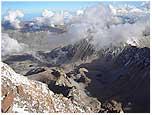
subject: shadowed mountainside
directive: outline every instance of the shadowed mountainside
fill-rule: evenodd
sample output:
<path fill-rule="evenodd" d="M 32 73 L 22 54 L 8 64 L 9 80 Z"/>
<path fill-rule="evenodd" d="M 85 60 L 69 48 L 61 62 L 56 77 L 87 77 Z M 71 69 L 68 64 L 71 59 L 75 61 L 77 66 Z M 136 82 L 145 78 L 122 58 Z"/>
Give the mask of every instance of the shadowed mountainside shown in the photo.
<path fill-rule="evenodd" d="M 83 64 L 78 67 L 84 67 L 88 69 L 88 73 L 86 75 L 90 80 L 91 78 L 91 83 L 86 88 L 93 96 L 98 98 L 101 101 L 105 100 L 114 99 L 123 103 L 125 113 L 126 112 L 149 112 L 150 110 L 150 49 L 148 48 L 127 47 L 126 47 L 123 50 L 120 54 L 115 57 L 111 58 L 107 58 L 107 56 L 109 57 L 113 57 L 109 55 L 108 55 L 104 57 L 102 56 L 98 59 L 94 60 L 90 63 Z"/>

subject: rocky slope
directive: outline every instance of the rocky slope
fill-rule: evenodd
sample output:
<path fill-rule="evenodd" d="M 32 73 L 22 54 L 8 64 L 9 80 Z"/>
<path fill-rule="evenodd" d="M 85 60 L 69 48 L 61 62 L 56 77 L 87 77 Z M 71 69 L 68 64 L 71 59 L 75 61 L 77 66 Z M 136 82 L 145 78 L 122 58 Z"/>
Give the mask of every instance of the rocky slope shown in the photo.
<path fill-rule="evenodd" d="M 37 112 L 41 113 L 52 112 L 98 112 L 100 109 L 100 104 L 97 100 L 93 99 L 92 100 L 92 104 L 93 102 L 95 106 L 94 108 L 93 105 L 93 104 L 91 106 L 87 105 L 81 100 L 79 100 L 79 97 L 75 97 L 78 99 L 74 99 L 68 98 L 66 97 L 61 94 L 54 93 L 48 88 L 46 84 L 37 81 L 31 80 L 21 75 L 16 73 L 7 65 L 3 63 L 1 63 L 2 67 L 1 66 L 2 73 L 1 77 L 2 81 L 2 94 L 1 98 L 2 106 L 1 111 L 4 112 L 22 113 L 23 112 Z"/>

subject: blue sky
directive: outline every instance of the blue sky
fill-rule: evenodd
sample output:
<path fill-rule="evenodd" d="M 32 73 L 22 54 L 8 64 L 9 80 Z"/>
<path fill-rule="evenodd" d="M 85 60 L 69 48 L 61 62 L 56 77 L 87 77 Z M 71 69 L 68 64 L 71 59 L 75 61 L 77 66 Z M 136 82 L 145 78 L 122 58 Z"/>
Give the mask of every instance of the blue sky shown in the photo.
<path fill-rule="evenodd" d="M 25 14 L 25 19 L 30 19 L 36 16 L 40 16 L 42 11 L 44 10 L 42 9 L 47 9 L 57 11 L 64 10 L 75 11 L 75 10 L 84 8 L 90 6 L 100 3 L 98 2 L 2 2 L 2 17 L 7 14 L 8 10 L 22 10 Z M 118 5 L 118 6 L 126 4 L 128 4 L 137 6 L 142 3 L 140 2 L 102 2 L 107 5 L 108 3 L 112 4 L 116 6 Z"/>

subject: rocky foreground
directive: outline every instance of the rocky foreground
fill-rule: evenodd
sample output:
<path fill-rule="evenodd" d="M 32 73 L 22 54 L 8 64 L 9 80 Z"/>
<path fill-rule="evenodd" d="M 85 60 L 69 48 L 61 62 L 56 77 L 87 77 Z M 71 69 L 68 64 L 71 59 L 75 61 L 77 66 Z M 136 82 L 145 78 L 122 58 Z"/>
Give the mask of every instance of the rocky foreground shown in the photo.
<path fill-rule="evenodd" d="M 1 75 L 2 81 L 2 97 L 1 95 L 2 106 L 1 111 L 5 113 L 21 113 L 25 112 L 30 113 L 34 112 L 38 113 L 55 112 L 98 112 L 102 110 L 103 111 L 107 112 L 109 111 L 122 112 L 121 105 L 116 102 L 116 101 L 112 100 L 109 108 L 105 109 L 101 109 L 101 103 L 95 98 L 87 96 L 83 89 L 79 89 L 79 85 L 75 83 L 70 83 L 75 81 L 69 81 L 72 79 L 65 79 L 66 76 L 63 72 L 63 75 L 59 77 L 61 78 L 59 79 L 53 80 L 58 75 L 62 73 L 56 71 L 54 75 L 52 74 L 52 82 L 54 81 L 55 84 L 51 83 L 47 83 L 50 85 L 45 84 L 39 79 L 39 81 L 32 80 L 30 80 L 24 76 L 21 75 L 14 72 L 7 64 L 3 63 L 1 63 L 2 67 L 1 66 L 2 73 L 2 77 Z M 43 76 L 47 75 L 47 71 L 46 73 L 42 73 Z M 62 80 L 68 80 L 66 81 L 62 82 L 64 81 Z M 34 75 L 32 78 L 34 79 Z M 35 76 L 37 79 L 38 80 L 38 78 Z M 52 89 L 53 91 L 49 90 Z M 51 80 L 51 75 L 50 78 Z"/>
<path fill-rule="evenodd" d="M 85 102 L 78 98 L 81 98 L 75 94 L 77 99 L 68 98 L 64 96 L 61 94 L 57 94 L 50 90 L 46 84 L 37 81 L 31 80 L 21 75 L 16 73 L 7 65 L 3 63 L 2 64 L 2 108 L 2 112 L 41 112 L 39 113 L 46 112 L 98 112 L 100 108 L 100 103 L 95 99 L 90 100 L 90 104 L 86 105 Z M 96 107 L 91 107 L 94 106 Z"/>

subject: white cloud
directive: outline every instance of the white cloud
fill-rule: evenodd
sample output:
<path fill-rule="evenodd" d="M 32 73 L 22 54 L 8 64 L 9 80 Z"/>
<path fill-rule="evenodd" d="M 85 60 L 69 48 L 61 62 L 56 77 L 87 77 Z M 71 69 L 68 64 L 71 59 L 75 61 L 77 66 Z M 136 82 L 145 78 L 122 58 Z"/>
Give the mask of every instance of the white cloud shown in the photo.
<path fill-rule="evenodd" d="M 8 21 L 11 25 L 12 26 L 15 28 L 20 28 L 20 22 L 21 22 L 19 18 L 22 18 L 24 15 L 22 11 L 19 10 L 11 11 L 12 10 L 8 11 L 8 15 L 6 16 L 4 16 L 4 21 Z"/>
<path fill-rule="evenodd" d="M 43 25 L 51 25 L 49 26 L 54 25 L 64 25 L 64 15 L 65 17 L 64 12 L 55 13 L 52 11 L 45 9 L 44 10 L 42 13 L 42 16 L 40 17 L 38 17 L 34 20 L 36 20 L 37 24 L 41 25 L 45 24 Z M 67 16 L 67 11 L 66 14 Z"/>
<path fill-rule="evenodd" d="M 84 13 L 84 11 L 82 10 L 77 10 L 76 14 L 79 15 L 83 15 Z"/>
<path fill-rule="evenodd" d="M 4 33 L 2 33 L 2 39 L 1 43 L 2 41 L 1 45 L 2 44 L 1 48 L 2 54 L 2 56 L 7 55 L 14 53 L 20 52 L 25 50 L 27 47 L 28 46 L 22 43 L 20 43 L 16 40 L 9 37 L 8 34 Z"/>
<path fill-rule="evenodd" d="M 42 16 L 45 17 L 52 17 L 54 14 L 55 13 L 49 10 L 45 9 L 44 10 L 42 13 Z"/>
<path fill-rule="evenodd" d="M 110 4 L 109 3 L 109 7 L 110 9 L 112 14 L 115 15 L 116 15 L 117 11 L 115 7 L 114 9 L 114 6 Z"/>
<path fill-rule="evenodd" d="M 148 17 L 142 18 L 133 24 L 129 24 L 129 23 L 124 24 L 122 18 L 118 17 L 117 17 L 111 12 L 110 8 L 103 6 L 105 5 L 99 4 L 99 5 L 92 7 L 90 7 L 85 10 L 83 15 L 74 16 L 71 21 L 68 27 L 67 28 L 67 36 L 71 42 L 75 42 L 81 39 L 88 38 L 86 37 L 92 36 L 92 43 L 96 46 L 101 48 L 106 47 L 107 47 L 110 45 L 117 45 L 121 43 L 121 42 L 134 41 L 141 41 L 139 40 L 143 38 L 143 32 L 148 30 L 149 29 L 148 24 L 149 26 L 149 21 Z M 145 18 L 148 19 L 146 21 Z"/>
<path fill-rule="evenodd" d="M 130 10 L 130 13 L 142 13 L 144 12 L 140 9 L 138 8 L 134 8 Z"/>
<path fill-rule="evenodd" d="M 58 14 L 60 13 L 56 13 L 52 18 L 52 23 L 55 25 L 64 25 L 64 17 L 63 13 Z"/>

